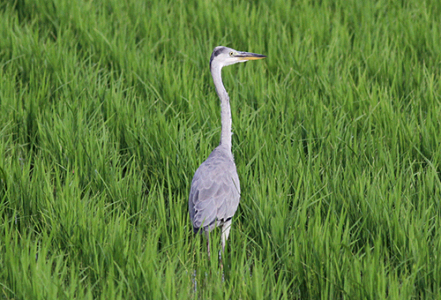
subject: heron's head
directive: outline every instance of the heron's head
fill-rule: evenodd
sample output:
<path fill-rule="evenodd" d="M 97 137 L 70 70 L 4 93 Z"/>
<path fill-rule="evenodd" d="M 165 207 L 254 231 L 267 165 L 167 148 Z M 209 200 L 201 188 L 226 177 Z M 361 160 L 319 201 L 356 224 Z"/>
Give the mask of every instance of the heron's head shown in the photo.
<path fill-rule="evenodd" d="M 219 47 L 214 48 L 210 61 L 210 67 L 215 65 L 220 68 L 237 63 L 244 62 L 251 60 L 255 60 L 264 58 L 267 56 L 263 55 L 254 53 L 237 51 L 231 48 L 226 47 L 222 46 L 217 46 Z"/>

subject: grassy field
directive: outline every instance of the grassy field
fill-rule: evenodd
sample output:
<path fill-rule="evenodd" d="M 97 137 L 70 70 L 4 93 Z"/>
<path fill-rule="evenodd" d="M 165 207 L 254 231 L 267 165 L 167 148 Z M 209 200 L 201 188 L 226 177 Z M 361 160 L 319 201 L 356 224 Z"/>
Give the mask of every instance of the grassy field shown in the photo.
<path fill-rule="evenodd" d="M 441 299 L 441 1 L 369 1 L 349 0 L 298 1 L 272 0 L 262 1 L 56 0 L 14 0 L 0 3 L 0 299 Z M 186 203 L 193 173 L 218 144 L 220 129 L 219 102 L 212 83 L 208 64 L 212 49 L 219 45 L 268 55 L 266 60 L 227 67 L 222 74 L 231 99 L 233 122 L 233 150 L 243 191 L 221 271 L 216 257 L 208 260 L 203 238 L 193 236 Z M 219 231 L 211 235 L 213 253 L 220 249 Z"/>

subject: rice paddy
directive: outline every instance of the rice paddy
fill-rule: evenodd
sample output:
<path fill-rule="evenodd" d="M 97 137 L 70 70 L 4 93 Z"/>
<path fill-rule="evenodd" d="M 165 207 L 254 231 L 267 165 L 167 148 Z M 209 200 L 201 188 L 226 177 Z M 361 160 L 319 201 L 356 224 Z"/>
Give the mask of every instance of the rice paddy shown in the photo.
<path fill-rule="evenodd" d="M 18 0 L 0 2 L 0 299 L 441 299 L 441 134 L 441 3 L 436 1 L 305 1 L 263 1 Z M 267 55 L 265 60 L 226 67 L 222 76 L 231 100 L 233 125 L 233 151 L 242 189 L 241 198 L 221 268 L 215 254 L 209 261 L 203 238 L 193 235 L 188 213 L 188 195 L 193 173 L 220 141 L 220 109 L 208 66 L 212 49 L 220 45 Z M 220 231 L 214 231 L 210 236 L 213 254 L 220 250 Z"/>

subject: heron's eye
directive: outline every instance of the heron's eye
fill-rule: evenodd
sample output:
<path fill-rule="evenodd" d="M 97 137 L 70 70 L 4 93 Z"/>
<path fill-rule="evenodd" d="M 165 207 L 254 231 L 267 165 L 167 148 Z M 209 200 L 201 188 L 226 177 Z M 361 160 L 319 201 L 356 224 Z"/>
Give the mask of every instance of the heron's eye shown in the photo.
<path fill-rule="evenodd" d="M 235 54 L 232 52 L 230 52 L 229 55 L 232 56 Z"/>

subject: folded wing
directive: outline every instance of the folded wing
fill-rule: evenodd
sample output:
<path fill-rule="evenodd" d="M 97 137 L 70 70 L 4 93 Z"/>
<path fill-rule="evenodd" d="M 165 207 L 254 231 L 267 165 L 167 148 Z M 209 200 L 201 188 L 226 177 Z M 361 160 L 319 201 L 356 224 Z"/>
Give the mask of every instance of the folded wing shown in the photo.
<path fill-rule="evenodd" d="M 189 197 L 189 205 L 190 217 L 192 221 L 195 233 L 201 228 L 205 230 L 210 230 L 227 220 L 232 218 L 237 209 L 240 198 L 240 187 L 235 165 L 232 159 L 222 156 L 212 155 L 199 167 L 195 174 L 193 179 Z"/>

